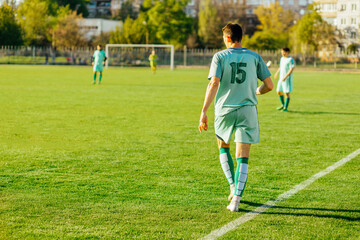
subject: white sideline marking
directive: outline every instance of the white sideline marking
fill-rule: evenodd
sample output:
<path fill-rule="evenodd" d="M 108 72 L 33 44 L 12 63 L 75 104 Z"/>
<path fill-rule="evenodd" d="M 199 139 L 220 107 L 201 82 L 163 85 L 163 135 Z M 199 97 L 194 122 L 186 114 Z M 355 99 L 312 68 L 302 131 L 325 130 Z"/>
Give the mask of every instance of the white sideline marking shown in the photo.
<path fill-rule="evenodd" d="M 254 218 L 258 215 L 265 212 L 270 208 L 275 206 L 277 202 L 285 201 L 286 200 L 298 192 L 302 190 L 311 184 L 318 179 L 322 177 L 351 160 L 360 154 L 360 148 L 344 158 L 335 163 L 324 170 L 314 175 L 308 179 L 299 184 L 295 186 L 290 190 L 284 193 L 277 197 L 277 199 L 268 202 L 252 211 L 247 213 L 218 229 L 214 230 L 209 234 L 201 239 L 207 240 L 210 239 L 216 239 L 222 236 L 228 232 L 233 230 L 238 227 L 242 224 Z"/>

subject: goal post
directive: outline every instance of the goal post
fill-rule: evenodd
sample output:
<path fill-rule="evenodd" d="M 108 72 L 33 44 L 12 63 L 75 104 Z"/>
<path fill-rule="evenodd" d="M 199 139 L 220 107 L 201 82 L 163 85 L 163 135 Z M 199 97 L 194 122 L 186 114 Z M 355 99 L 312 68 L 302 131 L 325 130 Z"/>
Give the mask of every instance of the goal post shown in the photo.
<path fill-rule="evenodd" d="M 150 48 L 154 49 L 159 48 L 170 48 L 170 69 L 173 70 L 174 68 L 174 45 L 153 44 L 106 44 L 105 51 L 107 59 L 105 65 L 107 69 L 109 65 L 109 60 L 111 57 L 109 54 L 109 48 L 115 47 L 122 48 Z"/>

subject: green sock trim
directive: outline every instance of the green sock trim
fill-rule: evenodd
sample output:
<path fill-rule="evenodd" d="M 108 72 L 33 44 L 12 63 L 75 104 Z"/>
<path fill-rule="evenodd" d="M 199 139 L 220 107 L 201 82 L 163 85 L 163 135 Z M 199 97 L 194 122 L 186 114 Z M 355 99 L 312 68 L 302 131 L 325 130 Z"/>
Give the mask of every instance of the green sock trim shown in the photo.
<path fill-rule="evenodd" d="M 283 96 L 279 96 L 281 104 L 284 106 L 284 96 L 282 95 Z"/>
<path fill-rule="evenodd" d="M 219 150 L 220 154 L 224 153 L 228 153 L 230 151 L 229 148 L 220 148 Z"/>
<path fill-rule="evenodd" d="M 239 157 L 241 158 L 237 158 L 236 161 L 239 163 L 244 163 L 248 164 L 248 157 Z"/>
<path fill-rule="evenodd" d="M 93 77 L 94 83 L 96 80 L 96 72 L 95 74 L 94 72 Z"/>
<path fill-rule="evenodd" d="M 99 82 L 101 82 L 102 76 L 102 74 L 99 74 Z"/>
<path fill-rule="evenodd" d="M 285 100 L 285 104 L 284 109 L 287 109 L 289 105 L 290 99 L 291 98 L 286 98 Z"/>

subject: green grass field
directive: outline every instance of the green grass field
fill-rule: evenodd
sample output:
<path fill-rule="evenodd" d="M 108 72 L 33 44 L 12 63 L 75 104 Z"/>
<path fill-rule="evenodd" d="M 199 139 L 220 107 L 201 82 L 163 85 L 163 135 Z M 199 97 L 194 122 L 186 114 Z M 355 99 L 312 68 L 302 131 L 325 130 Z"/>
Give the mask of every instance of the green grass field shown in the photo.
<path fill-rule="evenodd" d="M 360 74 L 325 72 L 295 72 L 293 93 L 288 114 L 274 110 L 280 104 L 274 91 L 259 98 L 258 108 L 262 143 L 252 146 L 249 162 L 249 177 L 239 213 L 232 213 L 227 210 L 228 185 L 220 166 L 213 126 L 213 112 L 209 111 L 210 129 L 204 134 L 198 134 L 197 126 L 207 84 L 207 69 L 180 69 L 173 71 L 161 68 L 155 76 L 146 68 L 113 68 L 105 71 L 102 85 L 91 85 L 92 67 L 16 66 L 0 65 L 0 239 L 198 239 L 276 197 L 360 148 Z M 360 155 L 351 161 L 315 182 L 307 188 L 224 236 L 223 239 L 360 239 Z M 234 143 L 230 151 L 234 154 Z"/>

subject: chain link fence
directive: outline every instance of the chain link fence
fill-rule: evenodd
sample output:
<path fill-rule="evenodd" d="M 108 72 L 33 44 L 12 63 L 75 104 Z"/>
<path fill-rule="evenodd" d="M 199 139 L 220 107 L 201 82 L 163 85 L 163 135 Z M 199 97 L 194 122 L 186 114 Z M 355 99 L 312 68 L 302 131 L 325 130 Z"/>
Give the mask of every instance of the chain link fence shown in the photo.
<path fill-rule="evenodd" d="M 42 47 L 20 46 L 0 46 L 0 64 L 16 64 L 51 65 L 91 65 L 92 58 L 95 48 L 62 48 Z M 350 54 L 343 52 L 333 52 L 335 53 L 320 54 L 310 53 L 304 59 L 304 55 L 291 55 L 295 60 L 298 67 L 302 67 L 318 69 L 360 69 L 360 53 Z M 121 66 L 125 67 L 130 66 L 149 66 L 148 57 L 153 49 L 150 48 L 128 48 L 124 49 L 114 49 L 109 54 L 109 66 Z M 188 49 L 185 47 L 175 51 L 174 62 L 176 67 L 209 67 L 213 56 L 217 52 L 222 49 Z M 272 67 L 278 67 L 282 52 L 278 51 L 258 51 L 265 62 L 272 61 Z M 170 49 L 155 49 L 158 56 L 158 66 L 170 66 Z"/>

